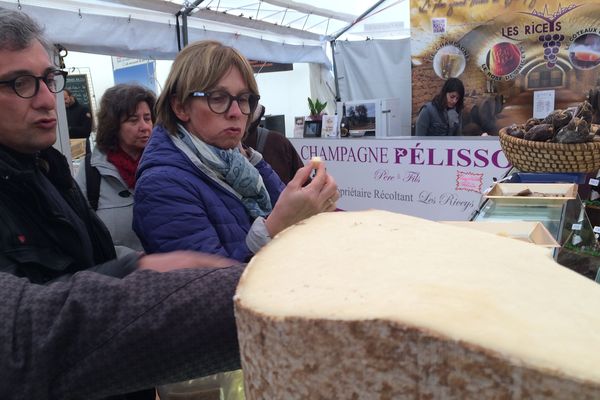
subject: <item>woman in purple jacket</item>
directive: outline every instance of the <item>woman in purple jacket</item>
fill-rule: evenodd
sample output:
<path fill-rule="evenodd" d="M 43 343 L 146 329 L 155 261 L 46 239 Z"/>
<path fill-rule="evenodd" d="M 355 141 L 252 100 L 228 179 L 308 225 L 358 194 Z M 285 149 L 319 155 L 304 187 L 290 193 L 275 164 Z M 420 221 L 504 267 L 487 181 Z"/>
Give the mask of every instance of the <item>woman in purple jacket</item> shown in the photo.
<path fill-rule="evenodd" d="M 322 165 L 308 165 L 300 169 L 286 188 L 279 178 L 258 152 L 242 146 L 241 141 L 260 98 L 252 69 L 247 60 L 236 50 L 214 41 L 203 41 L 190 44 L 175 59 L 163 91 L 157 102 L 157 124 L 140 162 L 135 192 L 134 228 L 147 252 L 165 252 L 177 249 L 192 249 L 246 261 L 280 231 L 310 216 L 325 211 L 332 211 L 339 196 L 335 182 Z M 314 167 L 318 170 L 311 182 L 305 185 Z"/>

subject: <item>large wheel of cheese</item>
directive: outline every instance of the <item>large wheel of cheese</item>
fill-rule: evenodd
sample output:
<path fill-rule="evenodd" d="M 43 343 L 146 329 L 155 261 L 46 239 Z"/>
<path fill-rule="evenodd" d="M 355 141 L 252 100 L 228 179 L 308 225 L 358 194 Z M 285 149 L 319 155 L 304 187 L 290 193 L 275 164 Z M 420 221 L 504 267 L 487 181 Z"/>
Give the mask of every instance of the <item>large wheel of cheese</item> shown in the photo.
<path fill-rule="evenodd" d="M 600 285 L 555 263 L 546 249 L 514 239 L 382 211 L 322 213 L 283 232 L 253 258 L 240 281 L 235 298 L 235 308 L 247 399 L 600 399 Z"/>

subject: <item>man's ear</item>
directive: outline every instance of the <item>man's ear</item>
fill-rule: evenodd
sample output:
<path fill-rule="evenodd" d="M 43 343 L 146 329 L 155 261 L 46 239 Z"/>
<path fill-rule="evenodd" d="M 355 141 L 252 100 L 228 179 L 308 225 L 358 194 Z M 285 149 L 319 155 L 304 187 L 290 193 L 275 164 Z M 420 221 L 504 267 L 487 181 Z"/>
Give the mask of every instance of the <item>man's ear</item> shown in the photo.
<path fill-rule="evenodd" d="M 170 98 L 170 103 L 171 107 L 177 118 L 183 122 L 187 122 L 190 120 L 190 116 L 186 110 L 185 104 L 180 101 L 175 94 Z"/>

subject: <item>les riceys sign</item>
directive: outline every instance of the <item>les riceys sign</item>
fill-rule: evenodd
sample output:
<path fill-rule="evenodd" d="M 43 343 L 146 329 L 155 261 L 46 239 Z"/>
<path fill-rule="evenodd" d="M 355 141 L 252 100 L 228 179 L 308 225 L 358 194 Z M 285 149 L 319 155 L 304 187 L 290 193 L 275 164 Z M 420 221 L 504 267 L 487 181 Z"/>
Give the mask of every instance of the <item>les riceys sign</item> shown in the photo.
<path fill-rule="evenodd" d="M 506 116 L 505 123 L 522 123 L 532 115 L 533 93 L 539 90 L 552 90 L 556 92 L 556 108 L 566 108 L 582 102 L 590 89 L 597 86 L 600 76 L 600 2 L 596 0 L 564 1 L 554 0 L 541 1 L 477 0 L 463 1 L 441 0 L 411 0 L 411 47 L 413 66 L 413 117 L 423 101 L 428 100 L 437 92 L 446 78 L 455 77 L 461 79 L 466 87 L 465 103 L 467 112 L 488 95 L 502 98 L 498 111 L 519 109 L 517 113 Z"/>

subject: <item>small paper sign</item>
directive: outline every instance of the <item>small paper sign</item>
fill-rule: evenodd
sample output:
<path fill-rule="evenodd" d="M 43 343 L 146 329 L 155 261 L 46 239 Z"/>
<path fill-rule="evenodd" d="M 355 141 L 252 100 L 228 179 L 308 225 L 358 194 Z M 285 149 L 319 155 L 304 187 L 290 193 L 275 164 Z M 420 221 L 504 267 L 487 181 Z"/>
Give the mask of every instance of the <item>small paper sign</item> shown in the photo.
<path fill-rule="evenodd" d="M 338 115 L 322 115 L 322 132 L 321 137 L 338 137 L 339 128 L 338 121 Z"/>
<path fill-rule="evenodd" d="M 582 224 L 576 223 L 577 224 L 573 224 L 571 229 L 574 231 L 580 231 L 582 228 Z"/>
<path fill-rule="evenodd" d="M 600 234 L 600 226 L 596 226 L 593 228 L 593 232 L 599 234 Z"/>
<path fill-rule="evenodd" d="M 533 107 L 533 118 L 544 118 L 554 110 L 555 102 L 555 90 L 543 90 L 534 92 Z"/>
<path fill-rule="evenodd" d="M 592 178 L 589 181 L 589 185 L 592 186 L 599 186 L 600 182 L 600 180 Z"/>
<path fill-rule="evenodd" d="M 294 126 L 293 137 L 296 138 L 302 138 L 304 133 L 304 127 L 305 117 L 301 116 L 302 117 L 295 117 L 294 120 Z"/>

